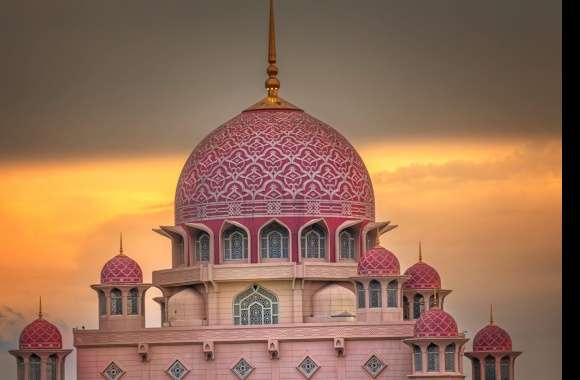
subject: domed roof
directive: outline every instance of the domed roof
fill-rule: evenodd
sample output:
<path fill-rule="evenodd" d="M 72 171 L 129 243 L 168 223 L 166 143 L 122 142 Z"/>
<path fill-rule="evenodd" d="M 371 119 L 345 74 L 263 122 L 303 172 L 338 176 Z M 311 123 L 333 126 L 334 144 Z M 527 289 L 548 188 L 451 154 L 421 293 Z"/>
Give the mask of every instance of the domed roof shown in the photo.
<path fill-rule="evenodd" d="M 183 167 L 177 186 L 175 200 L 175 223 L 232 217 L 285 215 L 290 216 L 302 215 L 352 217 L 374 220 L 374 194 L 369 174 L 360 156 L 347 140 L 336 130 L 299 109 L 290 107 L 286 109 L 266 108 L 248 109 L 210 133 L 193 151 Z"/>
<path fill-rule="evenodd" d="M 104 265 L 101 271 L 101 284 L 109 284 L 142 283 L 143 279 L 142 270 L 136 261 L 121 253 L 115 256 Z"/>
<path fill-rule="evenodd" d="M 478 332 L 474 338 L 473 345 L 473 351 L 512 351 L 512 341 L 510 335 L 502 328 L 494 324 L 489 324 Z"/>
<path fill-rule="evenodd" d="M 438 273 L 434 268 L 427 264 L 421 261 L 419 261 L 406 270 L 404 274 L 410 276 L 404 284 L 405 289 L 426 289 L 441 288 L 441 281 L 440 277 Z"/>
<path fill-rule="evenodd" d="M 372 276 L 395 276 L 400 274 L 400 265 L 398 259 L 393 253 L 381 246 L 378 245 L 366 252 L 366 253 L 360 260 L 358 264 L 357 271 L 359 275 Z"/>
<path fill-rule="evenodd" d="M 19 346 L 21 350 L 30 349 L 62 349 L 62 337 L 58 328 L 54 325 L 41 317 L 40 317 L 28 325 L 22 330 L 19 340 Z"/>
<path fill-rule="evenodd" d="M 456 322 L 452 316 L 439 308 L 433 308 L 421 314 L 423 315 L 417 320 L 415 327 L 415 337 L 451 337 L 458 336 L 458 328 Z"/>

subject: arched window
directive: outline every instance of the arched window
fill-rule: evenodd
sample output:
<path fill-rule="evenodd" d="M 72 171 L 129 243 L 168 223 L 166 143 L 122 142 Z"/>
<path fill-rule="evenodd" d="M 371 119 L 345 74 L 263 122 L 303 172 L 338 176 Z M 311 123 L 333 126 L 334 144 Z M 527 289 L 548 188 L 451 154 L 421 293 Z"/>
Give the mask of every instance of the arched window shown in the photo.
<path fill-rule="evenodd" d="M 302 256 L 306 258 L 325 258 L 326 254 L 326 230 L 316 223 L 303 229 L 301 239 L 301 244 Z"/>
<path fill-rule="evenodd" d="M 364 286 L 359 282 L 356 282 L 357 292 L 357 302 L 358 308 L 365 308 L 366 306 L 366 298 Z"/>
<path fill-rule="evenodd" d="M 355 259 L 355 235 L 351 229 L 344 229 L 340 234 L 340 259 Z"/>
<path fill-rule="evenodd" d="M 123 313 L 122 300 L 122 295 L 121 290 L 120 290 L 116 288 L 110 291 L 110 314 L 113 315 L 120 315 Z"/>
<path fill-rule="evenodd" d="M 138 291 L 136 288 L 132 288 L 129 292 L 127 298 L 127 310 L 129 315 L 137 315 L 138 313 Z"/>
<path fill-rule="evenodd" d="M 476 358 L 474 358 L 472 362 L 473 372 L 473 380 L 481 380 L 481 373 L 480 360 Z"/>
<path fill-rule="evenodd" d="M 210 237 L 208 233 L 204 232 L 200 232 L 197 236 L 196 243 L 196 260 L 199 262 L 209 262 L 210 256 Z"/>
<path fill-rule="evenodd" d="M 242 229 L 238 227 L 233 226 L 228 229 L 224 232 L 224 260 L 242 260 L 248 258 L 248 240 L 246 232 Z"/>
<path fill-rule="evenodd" d="M 447 345 L 445 351 L 445 371 L 450 372 L 454 372 L 455 370 L 455 353 L 456 347 L 454 343 Z"/>
<path fill-rule="evenodd" d="M 40 357 L 35 354 L 32 354 L 29 358 L 29 380 L 40 380 L 41 378 L 41 361 Z"/>
<path fill-rule="evenodd" d="M 506 356 L 501 359 L 500 366 L 500 370 L 501 380 L 510 380 L 510 358 Z"/>
<path fill-rule="evenodd" d="M 106 315 L 107 311 L 106 310 L 106 298 L 105 294 L 102 290 L 98 290 L 99 315 L 102 316 Z"/>
<path fill-rule="evenodd" d="M 372 280 L 369 284 L 369 307 L 374 308 L 379 308 L 382 306 L 381 293 L 381 286 L 379 282 L 375 280 Z"/>
<path fill-rule="evenodd" d="M 261 259 L 279 259 L 288 258 L 289 254 L 289 234 L 287 229 L 278 223 L 274 222 L 263 228 L 260 234 L 261 236 Z"/>
<path fill-rule="evenodd" d="M 24 377 L 24 360 L 21 356 L 17 357 L 17 379 L 20 380 L 25 380 Z"/>
<path fill-rule="evenodd" d="M 366 250 L 369 250 L 375 246 L 376 240 L 375 242 L 376 238 L 373 235 L 371 231 L 367 232 L 365 239 L 366 246 Z"/>
<path fill-rule="evenodd" d="M 278 298 L 272 293 L 258 285 L 254 285 L 241 293 L 235 298 L 233 306 L 233 319 L 235 325 L 251 325 L 274 324 L 278 324 Z"/>
<path fill-rule="evenodd" d="M 424 308 L 424 299 L 422 295 L 420 294 L 415 294 L 413 301 L 413 319 L 417 319 L 420 318 Z"/>
<path fill-rule="evenodd" d="M 54 354 L 48 357 L 46 370 L 47 372 L 47 380 L 57 380 L 57 356 Z"/>
<path fill-rule="evenodd" d="M 414 356 L 414 361 L 415 371 L 417 372 L 421 372 L 422 370 L 423 365 L 422 360 L 422 354 L 421 349 L 419 346 L 415 345 L 413 346 Z"/>
<path fill-rule="evenodd" d="M 174 235 L 173 242 L 173 254 L 175 259 L 174 261 L 176 266 L 180 266 L 184 264 L 185 263 L 184 258 L 184 244 L 183 239 L 181 235 Z"/>
<path fill-rule="evenodd" d="M 427 370 L 430 372 L 438 372 L 439 370 L 439 350 L 438 346 L 432 343 L 427 347 L 428 362 L 428 366 Z"/>
<path fill-rule="evenodd" d="M 398 307 L 398 282 L 395 280 L 388 282 L 387 293 L 387 306 L 390 307 Z"/>
<path fill-rule="evenodd" d="M 403 296 L 403 316 L 404 320 L 408 320 L 409 318 L 409 302 L 407 297 L 405 296 Z"/>
<path fill-rule="evenodd" d="M 485 380 L 496 380 L 495 358 L 491 356 L 487 356 L 485 359 Z"/>

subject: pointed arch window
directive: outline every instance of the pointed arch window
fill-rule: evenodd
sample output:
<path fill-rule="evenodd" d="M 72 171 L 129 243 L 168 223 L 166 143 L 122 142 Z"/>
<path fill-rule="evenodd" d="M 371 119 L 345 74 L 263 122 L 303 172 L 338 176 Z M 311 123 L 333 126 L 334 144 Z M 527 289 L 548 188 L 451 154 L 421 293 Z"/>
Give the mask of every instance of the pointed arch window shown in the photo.
<path fill-rule="evenodd" d="M 351 229 L 344 229 L 340 234 L 340 258 L 346 260 L 355 258 L 355 235 Z"/>
<path fill-rule="evenodd" d="M 102 290 L 98 290 L 98 295 L 99 311 L 99 315 L 102 316 L 106 315 L 107 311 L 106 310 L 106 298 L 105 294 Z"/>
<path fill-rule="evenodd" d="M 365 240 L 366 246 L 366 250 L 369 250 L 375 246 L 375 237 L 373 236 L 374 234 L 370 231 L 368 232 L 367 232 Z"/>
<path fill-rule="evenodd" d="M 41 378 L 41 361 L 40 357 L 35 354 L 32 354 L 29 358 L 29 380 L 40 380 Z"/>
<path fill-rule="evenodd" d="M 47 372 L 47 380 L 57 380 L 57 356 L 54 354 L 48 357 L 46 370 Z"/>
<path fill-rule="evenodd" d="M 314 224 L 305 228 L 302 232 L 301 241 L 301 245 L 302 253 L 303 257 L 308 258 L 326 258 L 326 231 L 323 227 L 318 224 Z"/>
<path fill-rule="evenodd" d="M 414 363 L 415 371 L 418 372 L 422 372 L 423 368 L 422 357 L 422 352 L 420 347 L 416 345 L 415 344 L 413 348 L 414 358 Z"/>
<path fill-rule="evenodd" d="M 481 380 L 481 364 L 479 359 L 475 358 L 474 358 L 472 362 L 473 372 L 473 380 Z"/>
<path fill-rule="evenodd" d="M 387 306 L 390 307 L 398 307 L 398 282 L 395 280 L 393 280 L 388 283 L 387 290 Z"/>
<path fill-rule="evenodd" d="M 447 345 L 445 351 L 445 371 L 450 372 L 454 372 L 455 370 L 455 355 L 456 347 L 454 343 Z"/>
<path fill-rule="evenodd" d="M 261 230 L 261 259 L 281 259 L 288 258 L 289 254 L 289 234 L 287 229 L 278 223 L 273 222 Z"/>
<path fill-rule="evenodd" d="M 366 298 L 364 286 L 359 282 L 356 282 L 357 294 L 357 302 L 358 308 L 365 308 L 366 306 Z"/>
<path fill-rule="evenodd" d="M 122 300 L 122 295 L 121 290 L 120 290 L 116 288 L 111 290 L 110 295 L 110 314 L 113 315 L 120 315 L 123 313 Z"/>
<path fill-rule="evenodd" d="M 209 262 L 210 256 L 210 235 L 206 232 L 201 232 L 197 235 L 196 244 L 196 260 L 199 262 Z"/>
<path fill-rule="evenodd" d="M 420 294 L 415 294 L 414 298 L 413 299 L 413 319 L 419 319 L 423 311 L 424 305 L 424 299 L 422 295 Z"/>
<path fill-rule="evenodd" d="M 131 288 L 129 292 L 127 298 L 127 310 L 129 315 L 137 315 L 138 313 L 138 292 L 137 288 Z"/>
<path fill-rule="evenodd" d="M 404 320 L 409 320 L 409 302 L 407 296 L 403 296 L 403 316 Z"/>
<path fill-rule="evenodd" d="M 436 345 L 432 343 L 427 348 L 427 352 L 428 364 L 427 371 L 432 372 L 438 372 L 439 370 L 439 347 Z"/>
<path fill-rule="evenodd" d="M 501 359 L 500 366 L 500 376 L 501 380 L 510 380 L 510 359 L 507 355 Z"/>
<path fill-rule="evenodd" d="M 382 306 L 381 293 L 381 286 L 379 282 L 375 280 L 371 280 L 369 284 L 369 307 L 374 308 L 379 308 Z"/>
<path fill-rule="evenodd" d="M 495 358 L 491 356 L 487 356 L 485 359 L 485 379 L 488 380 L 496 380 L 496 379 Z"/>
<path fill-rule="evenodd" d="M 238 227 L 234 226 L 227 229 L 224 233 L 224 260 L 228 261 L 231 260 L 243 260 L 248 258 L 248 239 L 246 231 Z"/>
<path fill-rule="evenodd" d="M 258 285 L 253 285 L 235 298 L 233 306 L 233 317 L 235 325 L 253 325 L 274 324 L 278 324 L 279 309 L 277 296 L 271 292 Z"/>

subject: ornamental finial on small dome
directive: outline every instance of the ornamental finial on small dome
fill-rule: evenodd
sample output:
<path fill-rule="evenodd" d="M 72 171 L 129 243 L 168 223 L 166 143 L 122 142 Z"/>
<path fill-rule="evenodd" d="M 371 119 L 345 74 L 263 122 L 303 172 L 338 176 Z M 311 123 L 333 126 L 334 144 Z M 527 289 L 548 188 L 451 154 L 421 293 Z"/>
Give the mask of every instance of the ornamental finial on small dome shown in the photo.
<path fill-rule="evenodd" d="M 41 319 L 42 319 L 43 315 L 42 310 L 42 298 L 40 295 L 39 300 L 39 309 L 38 318 Z"/>
<path fill-rule="evenodd" d="M 123 255 L 123 242 L 122 231 L 120 234 L 120 239 L 119 254 L 122 255 Z"/>
<path fill-rule="evenodd" d="M 495 321 L 494 320 L 493 308 L 493 304 L 490 304 L 490 323 L 488 324 L 493 325 L 494 325 Z"/>
<path fill-rule="evenodd" d="M 269 31 L 268 54 L 268 64 L 267 71 L 268 77 L 265 83 L 265 86 L 267 90 L 267 100 L 271 103 L 278 103 L 278 91 L 280 87 L 280 82 L 277 76 L 278 72 L 278 68 L 276 64 L 277 59 L 276 54 L 276 41 L 275 32 L 274 9 L 274 0 L 269 0 Z"/>
<path fill-rule="evenodd" d="M 422 262 L 422 250 L 421 241 L 419 241 L 419 262 Z"/>

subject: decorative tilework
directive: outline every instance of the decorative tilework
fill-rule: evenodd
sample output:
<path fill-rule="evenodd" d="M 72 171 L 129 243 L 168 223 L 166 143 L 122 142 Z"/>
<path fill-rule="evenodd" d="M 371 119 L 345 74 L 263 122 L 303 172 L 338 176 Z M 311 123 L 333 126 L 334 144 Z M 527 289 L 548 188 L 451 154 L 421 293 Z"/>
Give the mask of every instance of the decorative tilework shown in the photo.
<path fill-rule="evenodd" d="M 179 360 L 175 360 L 172 364 L 167 370 L 168 375 L 174 380 L 180 380 L 184 378 L 187 374 L 189 371 Z"/>
<path fill-rule="evenodd" d="M 458 336 L 458 328 L 456 322 L 453 317 L 441 309 L 435 308 L 436 309 L 431 309 L 423 313 L 421 317 L 417 321 L 415 327 L 415 337 L 451 337 Z"/>
<path fill-rule="evenodd" d="M 125 373 L 115 362 L 111 362 L 105 369 L 102 373 L 103 377 L 108 380 L 117 380 L 121 378 Z"/>
<path fill-rule="evenodd" d="M 431 289 L 435 288 L 440 289 L 441 287 L 441 280 L 439 275 L 435 269 L 429 265 L 421 261 L 412 266 L 406 270 L 404 274 L 411 277 L 404 283 L 404 287 L 408 289 Z"/>
<path fill-rule="evenodd" d="M 368 276 L 391 276 L 400 274 L 400 265 L 396 256 L 391 252 L 380 246 L 376 246 L 366 253 L 359 262 L 357 270 L 359 275 Z"/>
<path fill-rule="evenodd" d="M 143 279 L 142 271 L 138 263 L 129 257 L 123 254 L 119 254 L 108 261 L 103 267 L 101 271 L 101 283 L 106 284 L 140 283 L 144 282 Z"/>
<path fill-rule="evenodd" d="M 57 327 L 44 319 L 40 318 L 27 325 L 22 331 L 19 340 L 19 345 L 20 349 L 62 349 L 62 337 L 60 332 Z"/>
<path fill-rule="evenodd" d="M 374 354 L 368 358 L 368 360 L 364 363 L 363 368 L 372 378 L 376 378 L 387 366 L 383 361 Z"/>
<path fill-rule="evenodd" d="M 306 356 L 300 364 L 296 367 L 299 372 L 307 379 L 313 378 L 312 377 L 320 367 L 310 356 Z"/>
<path fill-rule="evenodd" d="M 245 379 L 251 374 L 254 369 L 254 367 L 248 362 L 243 358 L 241 358 L 231 369 L 231 370 L 240 380 L 244 380 Z"/>
<path fill-rule="evenodd" d="M 496 325 L 488 325 L 479 331 L 476 335 L 473 342 L 473 351 L 512 351 L 512 343 L 511 338 L 505 330 Z"/>

